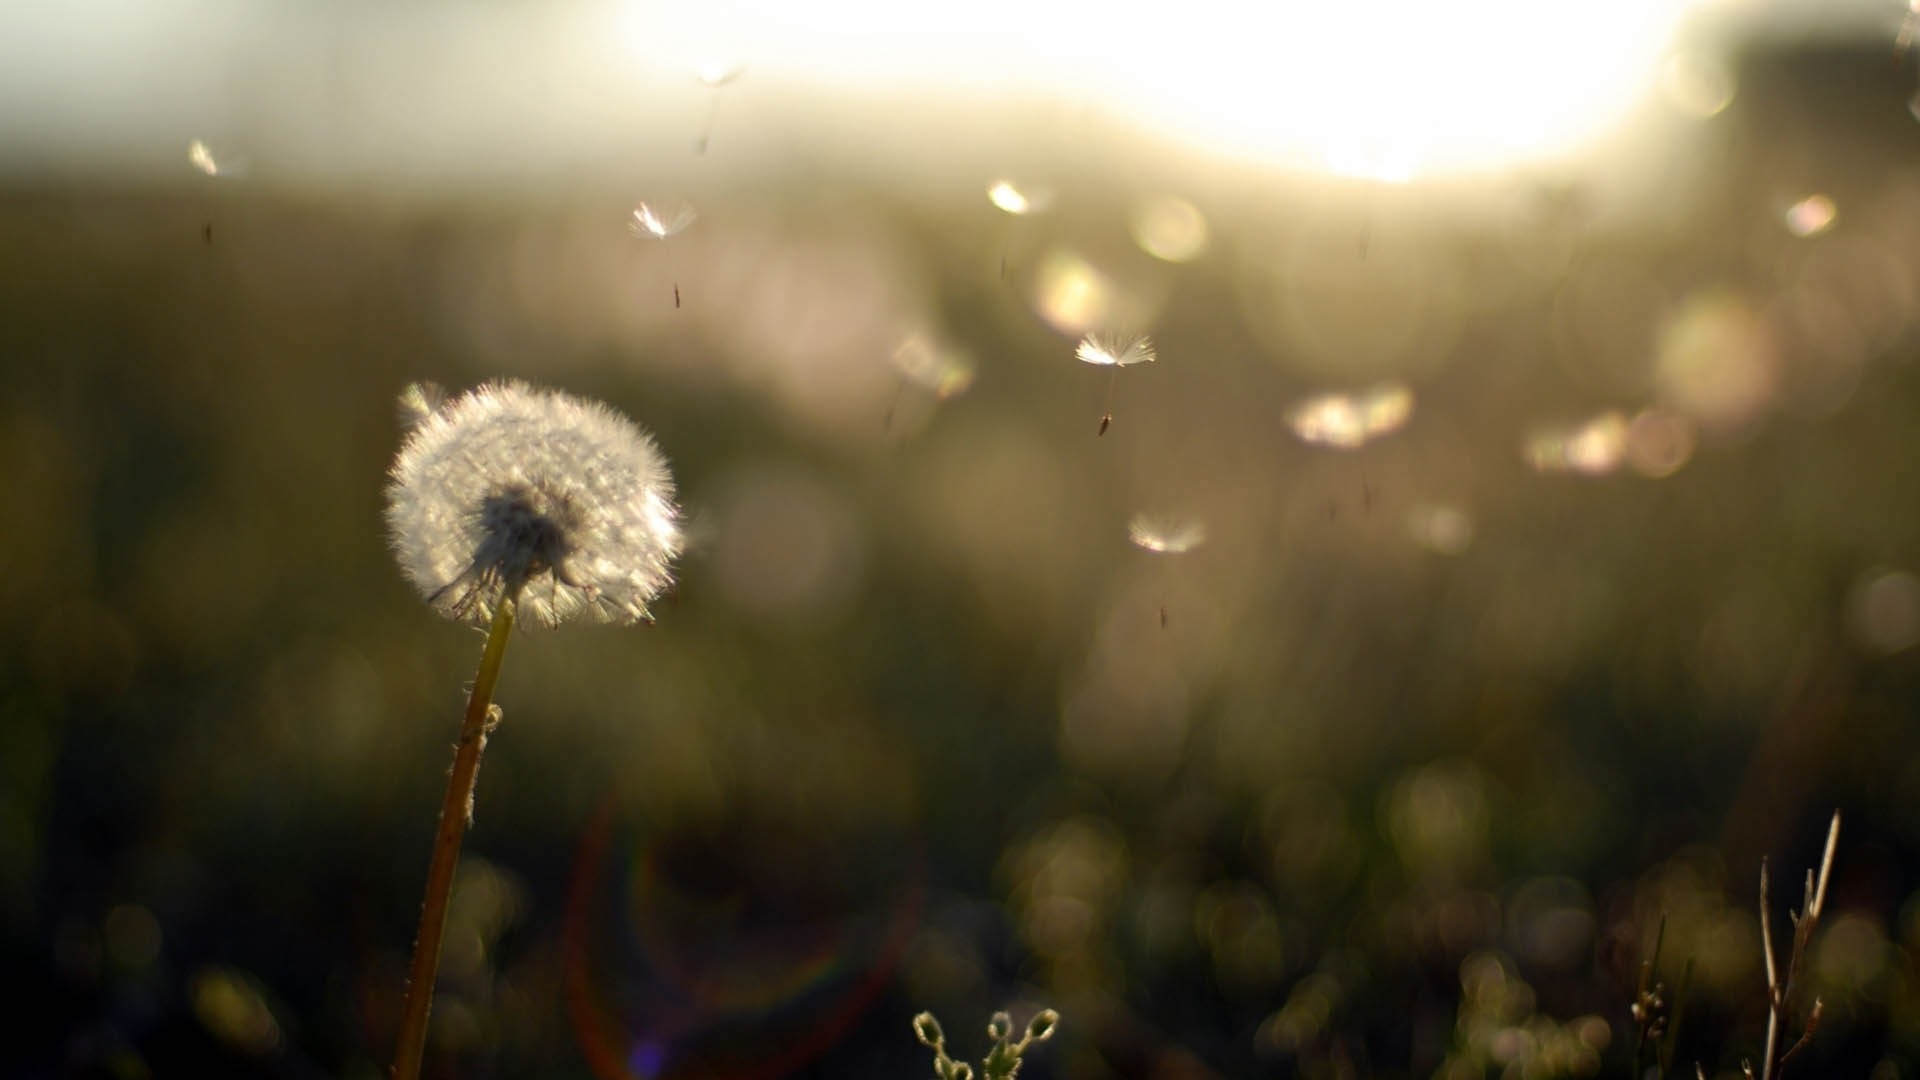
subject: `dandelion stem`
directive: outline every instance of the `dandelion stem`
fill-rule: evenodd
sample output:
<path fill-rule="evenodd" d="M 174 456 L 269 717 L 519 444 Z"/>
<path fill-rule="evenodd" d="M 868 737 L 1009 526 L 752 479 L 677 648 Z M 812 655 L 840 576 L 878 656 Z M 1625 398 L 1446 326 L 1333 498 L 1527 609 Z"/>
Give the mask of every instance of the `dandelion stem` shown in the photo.
<path fill-rule="evenodd" d="M 501 598 L 493 617 L 466 711 L 440 816 L 411 964 L 401 1026 L 390 1076 L 397 1080 L 416 1080 L 420 1074 L 451 886 L 465 831 L 471 825 L 473 792 L 486 739 L 500 715 L 491 702 L 515 614 L 517 590 Z"/>

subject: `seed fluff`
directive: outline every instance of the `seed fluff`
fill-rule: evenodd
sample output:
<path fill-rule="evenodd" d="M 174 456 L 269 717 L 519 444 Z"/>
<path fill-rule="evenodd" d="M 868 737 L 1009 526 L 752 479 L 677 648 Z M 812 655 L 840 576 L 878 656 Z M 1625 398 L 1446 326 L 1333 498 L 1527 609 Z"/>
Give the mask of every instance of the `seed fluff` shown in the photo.
<path fill-rule="evenodd" d="M 521 617 L 550 628 L 577 616 L 600 622 L 631 623 L 649 618 L 648 605 L 671 581 L 670 564 L 683 547 L 668 465 L 648 435 L 629 419 L 602 403 L 515 381 L 489 383 L 459 397 L 443 400 L 426 387 L 408 387 L 402 410 L 413 422 L 391 471 L 386 515 L 391 542 L 404 575 L 437 610 L 451 618 L 485 626 L 504 597 L 517 594 Z"/>

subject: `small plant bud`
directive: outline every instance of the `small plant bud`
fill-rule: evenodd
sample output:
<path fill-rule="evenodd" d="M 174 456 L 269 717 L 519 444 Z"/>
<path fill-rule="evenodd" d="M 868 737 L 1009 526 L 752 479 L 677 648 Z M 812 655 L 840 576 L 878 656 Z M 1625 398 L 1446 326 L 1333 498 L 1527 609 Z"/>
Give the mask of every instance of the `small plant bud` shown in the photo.
<path fill-rule="evenodd" d="M 943 1032 L 936 1018 L 929 1012 L 923 1012 L 914 1018 L 913 1025 L 917 1039 L 924 1045 L 937 1050 L 942 1047 L 944 1041 Z"/>
<path fill-rule="evenodd" d="M 973 1071 L 971 1066 L 965 1062 L 957 1062 L 949 1074 L 950 1080 L 973 1080 Z"/>
<path fill-rule="evenodd" d="M 1037 1014 L 1030 1022 L 1027 1033 L 1027 1039 L 1037 1042 L 1049 1039 L 1057 1028 L 1059 1018 L 1057 1013 L 1051 1009 L 1046 1009 Z"/>
<path fill-rule="evenodd" d="M 997 1012 L 991 1017 L 987 1030 L 990 1037 L 999 1042 L 1006 1042 L 1011 1036 L 1012 1027 L 1010 1015 L 1005 1012 Z"/>

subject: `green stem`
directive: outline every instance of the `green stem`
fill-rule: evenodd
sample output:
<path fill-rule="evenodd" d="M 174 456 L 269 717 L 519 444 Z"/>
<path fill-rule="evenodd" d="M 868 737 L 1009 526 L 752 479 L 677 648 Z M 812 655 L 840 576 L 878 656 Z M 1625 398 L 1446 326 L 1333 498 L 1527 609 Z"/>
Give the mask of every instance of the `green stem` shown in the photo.
<path fill-rule="evenodd" d="M 514 618 L 517 596 L 504 596 L 496 609 L 469 699 L 440 816 L 409 974 L 402 1021 L 391 1076 L 396 1080 L 416 1080 L 420 1075 L 451 887 L 465 831 L 471 824 L 473 794 L 482 752 L 499 712 L 490 704 Z"/>

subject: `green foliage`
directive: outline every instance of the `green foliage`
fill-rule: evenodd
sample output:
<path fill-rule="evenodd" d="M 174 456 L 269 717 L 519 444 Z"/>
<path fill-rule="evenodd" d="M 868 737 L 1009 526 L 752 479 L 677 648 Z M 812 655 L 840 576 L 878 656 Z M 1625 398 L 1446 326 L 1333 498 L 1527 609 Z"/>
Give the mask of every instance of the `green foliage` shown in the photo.
<path fill-rule="evenodd" d="M 985 1080 L 1012 1080 L 1017 1076 L 1023 1056 L 1031 1045 L 1051 1038 L 1058 1026 L 1059 1014 L 1048 1008 L 1033 1017 L 1019 1041 L 1012 1041 L 1013 1026 L 1009 1013 L 997 1011 L 990 1020 L 986 1031 L 995 1043 L 982 1061 L 981 1073 Z M 913 1024 L 916 1038 L 934 1051 L 936 1080 L 973 1080 L 973 1067 L 965 1061 L 955 1061 L 946 1052 L 943 1031 L 931 1013 L 924 1012 L 915 1017 Z"/>

